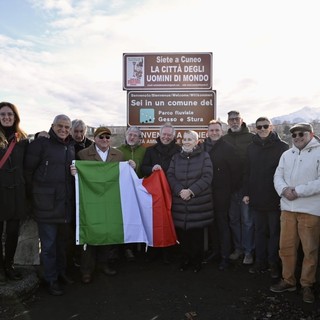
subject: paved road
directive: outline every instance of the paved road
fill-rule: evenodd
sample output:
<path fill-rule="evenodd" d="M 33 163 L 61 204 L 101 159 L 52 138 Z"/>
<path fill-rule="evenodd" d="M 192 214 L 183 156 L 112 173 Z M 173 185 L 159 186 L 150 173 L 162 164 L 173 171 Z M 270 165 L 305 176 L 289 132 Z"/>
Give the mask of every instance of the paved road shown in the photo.
<path fill-rule="evenodd" d="M 219 272 L 216 261 L 204 265 L 200 273 L 196 274 L 189 270 L 180 273 L 176 262 L 170 265 L 163 265 L 161 261 L 147 262 L 141 257 L 134 262 L 121 262 L 118 267 L 119 274 L 114 277 L 108 277 L 98 273 L 90 285 L 81 285 L 79 270 L 74 270 L 74 277 L 77 281 L 73 284 L 65 287 L 66 295 L 59 297 L 50 296 L 47 292 L 45 287 L 41 286 L 30 301 L 15 305 L 15 313 L 11 317 L 17 320 L 65 320 L 70 319 L 81 320 L 177 320 L 192 319 L 196 320 L 229 319 L 301 319 L 310 316 L 309 320 L 314 319 L 320 319 L 320 304 L 319 297 L 314 305 L 303 303 L 300 294 L 296 292 L 281 294 L 272 293 L 268 289 L 271 283 L 270 274 L 252 275 L 248 273 L 248 266 L 244 266 L 239 262 L 233 265 L 230 269 Z"/>

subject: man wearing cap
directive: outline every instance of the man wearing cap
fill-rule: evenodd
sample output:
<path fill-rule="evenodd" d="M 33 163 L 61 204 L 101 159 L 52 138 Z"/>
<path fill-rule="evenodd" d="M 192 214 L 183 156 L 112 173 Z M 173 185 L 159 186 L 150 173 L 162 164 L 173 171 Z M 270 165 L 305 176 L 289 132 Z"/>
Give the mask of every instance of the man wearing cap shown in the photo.
<path fill-rule="evenodd" d="M 281 197 L 281 221 L 280 244 L 279 254 L 282 261 L 282 280 L 278 283 L 271 286 L 270 290 L 274 292 L 295 291 L 296 287 L 295 269 L 296 269 L 298 246 L 301 241 L 303 253 L 304 254 L 300 279 L 300 283 L 302 288 L 303 301 L 309 303 L 313 303 L 314 299 L 313 286 L 316 281 L 316 275 L 318 259 L 320 228 L 320 145 L 319 141 L 315 138 L 312 126 L 307 123 L 298 123 L 291 128 L 292 138 L 293 144 L 292 148 L 282 154 L 274 176 L 274 183 L 276 191 Z"/>
<path fill-rule="evenodd" d="M 88 147 L 78 152 L 78 159 L 83 160 L 101 161 L 110 162 L 116 162 L 125 161 L 122 152 L 110 146 L 111 138 L 111 132 L 109 128 L 105 127 L 98 127 L 94 133 L 94 143 Z M 98 261 L 100 270 L 106 275 L 115 275 L 116 271 L 110 268 L 108 264 L 108 258 L 110 246 L 104 245 L 96 246 L 87 244 L 85 250 L 82 250 L 80 270 L 82 274 L 82 282 L 86 284 L 92 282 L 92 274 L 95 268 L 96 261 Z M 76 169 L 73 164 L 71 167 L 71 172 L 74 176 L 76 173 Z"/>
<path fill-rule="evenodd" d="M 229 218 L 232 237 L 234 250 L 229 257 L 232 260 L 237 260 L 244 255 L 243 263 L 248 265 L 253 263 L 254 237 L 254 227 L 253 218 L 248 205 L 242 202 L 243 197 L 244 195 L 242 187 L 242 179 L 237 179 L 236 184 L 236 191 L 232 194 L 229 211 Z M 244 176 L 244 172 L 247 148 L 252 141 L 254 134 L 250 132 L 246 124 L 242 118 L 239 111 L 233 110 L 228 113 L 228 122 L 229 128 L 227 134 L 223 136 L 224 140 L 232 144 L 235 148 L 239 160 L 240 174 L 241 178 Z"/>

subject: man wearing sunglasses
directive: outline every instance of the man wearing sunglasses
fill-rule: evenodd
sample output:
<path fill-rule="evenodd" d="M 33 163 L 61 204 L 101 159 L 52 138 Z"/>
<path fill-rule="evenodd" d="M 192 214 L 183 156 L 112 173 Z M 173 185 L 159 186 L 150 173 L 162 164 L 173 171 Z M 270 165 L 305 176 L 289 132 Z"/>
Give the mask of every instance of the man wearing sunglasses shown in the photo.
<path fill-rule="evenodd" d="M 109 128 L 105 127 L 98 127 L 94 133 L 94 143 L 88 147 L 78 152 L 78 158 L 81 160 L 104 161 L 109 162 L 117 162 L 124 161 L 124 157 L 122 152 L 110 146 L 111 140 L 111 132 Z M 92 281 L 92 277 L 97 261 L 99 269 L 106 275 L 111 276 L 116 275 L 116 271 L 109 266 L 108 261 L 109 252 L 112 246 L 102 245 L 98 246 L 86 245 L 86 250 L 82 250 L 81 259 L 80 270 L 82 274 L 82 281 L 85 285 Z M 74 176 L 76 170 L 75 166 L 71 166 L 71 172 Z"/>
<path fill-rule="evenodd" d="M 313 127 L 307 123 L 299 123 L 290 128 L 293 145 L 291 149 L 283 153 L 280 160 L 274 176 L 274 181 L 275 189 L 281 197 L 281 219 L 280 248 L 279 252 L 282 263 L 282 280 L 269 288 L 273 292 L 296 291 L 296 281 L 295 272 L 297 260 L 297 254 L 299 243 L 301 243 L 304 256 L 303 258 L 300 279 L 303 301 L 307 303 L 313 303 L 314 299 L 313 286 L 316 281 L 316 274 L 318 262 L 319 239 L 320 231 L 320 143 L 314 136 Z"/>
<path fill-rule="evenodd" d="M 273 127 L 269 118 L 265 117 L 259 117 L 256 121 L 256 133 L 247 149 L 247 157 L 244 184 L 244 193 L 243 202 L 249 205 L 254 220 L 255 230 L 255 263 L 248 271 L 253 274 L 264 273 L 270 268 L 271 277 L 276 279 L 280 277 L 279 258 L 280 218 L 280 199 L 274 187 L 273 181 L 273 177 L 281 156 L 289 148 L 288 144 L 281 140 L 276 132 L 273 131 Z"/>

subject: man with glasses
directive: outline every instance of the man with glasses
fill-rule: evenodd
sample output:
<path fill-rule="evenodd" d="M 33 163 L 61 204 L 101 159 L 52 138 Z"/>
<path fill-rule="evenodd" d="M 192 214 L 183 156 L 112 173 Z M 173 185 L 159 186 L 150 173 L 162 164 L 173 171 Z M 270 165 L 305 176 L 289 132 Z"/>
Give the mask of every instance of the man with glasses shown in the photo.
<path fill-rule="evenodd" d="M 229 218 L 234 250 L 229 257 L 232 260 L 237 260 L 244 255 L 243 264 L 249 265 L 253 263 L 254 237 L 254 226 L 252 214 L 250 212 L 248 205 L 242 202 L 243 197 L 244 195 L 242 187 L 243 179 L 239 179 L 236 191 L 232 194 L 229 212 Z M 231 110 L 233 111 L 228 112 L 228 122 L 229 128 L 227 134 L 223 136 L 224 140 L 230 143 L 235 147 L 239 162 L 241 178 L 243 177 L 246 159 L 246 151 L 248 146 L 252 141 L 254 134 L 250 132 L 246 124 L 242 118 L 239 111 Z"/>
<path fill-rule="evenodd" d="M 279 252 L 282 263 L 282 280 L 278 283 L 271 286 L 270 289 L 273 292 L 296 291 L 296 281 L 295 272 L 297 260 L 297 254 L 299 243 L 301 242 L 304 257 L 303 257 L 300 281 L 302 291 L 303 301 L 307 303 L 313 303 L 314 299 L 313 286 L 316 281 L 316 274 L 318 262 L 318 258 L 320 227 L 320 143 L 314 136 L 313 127 L 307 123 L 298 123 L 291 127 L 292 139 L 293 144 L 292 148 L 284 153 L 281 157 L 274 176 L 274 182 L 275 188 L 281 198 L 281 217 L 280 248 Z"/>
<path fill-rule="evenodd" d="M 255 233 L 255 264 L 249 270 L 250 273 L 264 273 L 270 268 L 271 278 L 279 278 L 280 274 L 279 264 L 280 260 L 278 251 L 279 249 L 280 227 L 280 199 L 274 187 L 273 181 L 273 177 L 281 156 L 289 148 L 287 143 L 281 140 L 276 132 L 273 131 L 273 127 L 269 118 L 265 117 L 259 117 L 256 121 L 256 133 L 247 149 L 247 157 L 244 184 L 244 193 L 243 202 L 249 206 L 254 219 Z"/>
<path fill-rule="evenodd" d="M 94 143 L 88 147 L 78 152 L 78 158 L 81 160 L 101 161 L 108 162 L 117 162 L 124 161 L 124 157 L 122 152 L 110 146 L 112 133 L 109 128 L 103 126 L 97 128 L 94 133 Z M 96 260 L 98 263 L 98 267 L 105 275 L 112 276 L 116 274 L 116 270 L 111 268 L 108 263 L 108 257 L 111 246 L 105 245 L 96 246 L 92 245 L 86 245 L 86 249 L 82 251 L 80 269 L 82 276 L 82 281 L 85 285 L 92 281 L 92 275 L 96 266 Z M 75 166 L 71 166 L 71 172 L 74 176 L 76 174 L 76 170 Z M 128 160 L 129 163 L 134 169 L 135 165 L 132 160 Z"/>

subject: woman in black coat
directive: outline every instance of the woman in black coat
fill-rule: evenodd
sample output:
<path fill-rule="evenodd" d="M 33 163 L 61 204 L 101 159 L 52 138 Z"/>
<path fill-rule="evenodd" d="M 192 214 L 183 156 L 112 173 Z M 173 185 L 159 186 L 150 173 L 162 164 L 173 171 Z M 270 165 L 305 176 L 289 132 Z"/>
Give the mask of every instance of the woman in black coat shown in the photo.
<path fill-rule="evenodd" d="M 172 206 L 172 214 L 178 237 L 181 246 L 182 256 L 180 270 L 183 271 L 192 263 L 195 272 L 200 271 L 203 256 L 204 232 L 204 228 L 210 225 L 213 221 L 213 207 L 211 185 L 213 175 L 211 159 L 208 153 L 202 150 L 198 143 L 198 134 L 194 131 L 186 131 L 183 136 L 183 144 L 181 152 L 174 155 L 171 161 L 167 172 L 167 176 L 172 192 L 173 199 Z"/>
<path fill-rule="evenodd" d="M 5 259 L 1 249 L 0 260 L 0 285 L 5 283 L 8 277 L 11 280 L 21 280 L 21 275 L 13 266 L 13 262 L 18 240 L 19 233 L 20 221 L 26 215 L 25 190 L 25 183 L 23 169 L 24 157 L 28 143 L 27 136 L 25 132 L 20 127 L 20 118 L 16 106 L 8 102 L 0 102 L 0 158 L 3 162 L 0 169 L 0 244 L 2 249 L 2 243 L 4 228 L 6 233 L 5 250 Z M 10 153 L 11 148 L 10 145 L 14 147 Z"/>

